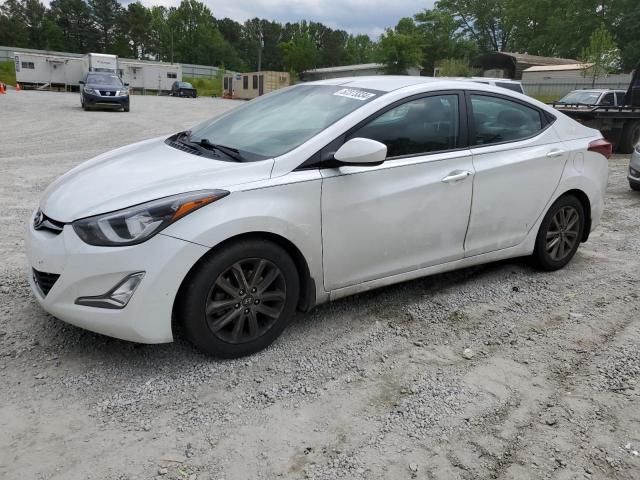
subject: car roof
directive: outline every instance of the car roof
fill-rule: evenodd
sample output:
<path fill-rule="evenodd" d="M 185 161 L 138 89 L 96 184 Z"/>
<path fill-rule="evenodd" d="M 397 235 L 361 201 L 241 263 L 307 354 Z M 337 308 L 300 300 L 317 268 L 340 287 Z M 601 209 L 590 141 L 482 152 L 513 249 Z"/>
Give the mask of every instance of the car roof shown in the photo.
<path fill-rule="evenodd" d="M 521 84 L 522 82 L 518 80 L 504 78 L 484 77 L 461 77 L 462 80 L 481 81 L 489 81 L 500 82 L 517 84 Z"/>
<path fill-rule="evenodd" d="M 389 92 L 403 88 L 419 85 L 427 85 L 435 89 L 471 89 L 469 79 L 442 77 L 404 76 L 384 75 L 378 76 L 367 76 L 345 77 L 316 81 L 305 83 L 312 85 L 328 85 L 367 89 Z"/>
<path fill-rule="evenodd" d="M 592 93 L 618 92 L 622 92 L 626 93 L 626 91 L 625 90 L 617 89 L 577 89 L 567 93 L 581 92 Z"/>

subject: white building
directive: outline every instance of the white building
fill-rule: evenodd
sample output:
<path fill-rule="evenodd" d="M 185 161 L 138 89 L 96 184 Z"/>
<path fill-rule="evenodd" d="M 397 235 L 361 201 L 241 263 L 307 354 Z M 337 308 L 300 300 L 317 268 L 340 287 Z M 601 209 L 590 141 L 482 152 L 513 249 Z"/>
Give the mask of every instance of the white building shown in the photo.
<path fill-rule="evenodd" d="M 14 59 L 16 74 L 16 80 L 19 84 L 23 84 L 37 87 L 48 87 L 53 88 L 66 89 L 71 86 L 76 86 L 83 75 L 83 59 L 80 57 L 69 57 L 58 55 L 48 55 L 20 52 L 14 53 Z"/>
<path fill-rule="evenodd" d="M 569 81 L 581 80 L 588 76 L 588 69 L 594 64 L 586 63 L 574 63 L 576 64 L 556 65 L 532 66 L 522 71 L 522 82 L 542 82 L 546 80 Z"/>
<path fill-rule="evenodd" d="M 117 58 L 113 55 L 89 54 L 85 56 L 67 55 L 59 53 L 53 54 L 16 51 L 14 55 L 17 82 L 27 87 L 66 90 L 77 90 L 79 83 L 84 77 L 88 71 L 89 59 L 92 55 L 96 57 L 113 57 L 111 64 L 117 65 L 117 71 L 124 83 L 128 83 L 132 89 L 140 91 L 168 91 L 174 81 L 182 81 L 182 67 L 178 64 Z"/>
<path fill-rule="evenodd" d="M 120 59 L 118 66 L 119 74 L 124 83 L 128 83 L 130 87 L 136 90 L 144 90 L 169 91 L 173 82 L 182 80 L 182 65 L 166 63 L 125 59 Z"/>

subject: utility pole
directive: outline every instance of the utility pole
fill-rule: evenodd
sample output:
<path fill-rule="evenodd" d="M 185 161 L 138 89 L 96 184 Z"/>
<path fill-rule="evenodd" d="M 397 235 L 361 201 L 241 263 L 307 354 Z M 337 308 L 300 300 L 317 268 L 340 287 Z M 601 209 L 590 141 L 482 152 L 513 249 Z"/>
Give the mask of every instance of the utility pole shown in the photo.
<path fill-rule="evenodd" d="M 173 29 L 170 29 L 171 35 L 171 61 L 172 65 L 174 61 L 174 50 L 173 33 Z"/>
<path fill-rule="evenodd" d="M 262 57 L 262 50 L 264 46 L 264 38 L 262 32 L 260 28 L 259 35 L 259 41 L 258 62 L 258 67 L 257 71 L 259 72 L 261 71 Z"/>

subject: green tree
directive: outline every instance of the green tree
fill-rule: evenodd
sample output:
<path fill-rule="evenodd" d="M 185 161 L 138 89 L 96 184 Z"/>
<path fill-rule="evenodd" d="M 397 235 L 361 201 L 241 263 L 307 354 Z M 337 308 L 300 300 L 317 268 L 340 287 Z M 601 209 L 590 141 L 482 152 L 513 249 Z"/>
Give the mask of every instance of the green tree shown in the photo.
<path fill-rule="evenodd" d="M 618 49 L 612 36 L 604 26 L 600 26 L 590 37 L 588 46 L 584 48 L 580 58 L 582 62 L 592 64 L 587 71 L 592 78 L 592 86 L 598 77 L 605 74 L 615 72 L 619 70 L 621 65 L 620 51 Z"/>
<path fill-rule="evenodd" d="M 437 62 L 438 76 L 455 77 L 471 77 L 478 74 L 476 70 L 470 67 L 468 58 L 448 58 Z"/>
<path fill-rule="evenodd" d="M 483 50 L 496 51 L 508 51 L 511 45 L 511 39 L 515 28 L 514 17 L 514 6 L 521 2 L 513 0 L 441 0 L 436 3 L 436 8 L 450 15 L 461 24 L 459 28 Z"/>
<path fill-rule="evenodd" d="M 345 43 L 346 64 L 364 64 L 373 62 L 374 60 L 376 44 L 372 41 L 368 35 L 358 34 L 360 35 L 349 35 Z"/>
<path fill-rule="evenodd" d="M 3 45 L 23 47 L 29 46 L 29 33 L 24 21 L 24 5 L 18 0 L 6 0 L 0 7 L 0 44 Z"/>
<path fill-rule="evenodd" d="M 640 63 L 640 3 L 636 0 L 628 0 L 616 3 L 621 6 L 619 14 L 615 16 L 620 20 L 614 22 L 612 31 L 615 36 L 616 41 L 621 51 L 622 65 L 626 72 L 638 67 Z"/>
<path fill-rule="evenodd" d="M 43 48 L 49 50 L 61 51 L 66 48 L 66 44 L 63 31 L 51 16 L 48 11 L 42 23 L 43 37 Z"/>
<path fill-rule="evenodd" d="M 137 1 L 128 5 L 126 10 L 122 16 L 120 16 L 119 28 L 124 36 L 129 47 L 130 55 L 134 58 L 145 58 L 152 48 L 151 31 L 152 16 L 150 11 L 141 2 Z"/>
<path fill-rule="evenodd" d="M 90 9 L 93 22 L 100 35 L 99 44 L 101 52 L 109 52 L 111 47 L 116 43 L 116 35 L 119 18 L 123 15 L 120 3 L 116 0 L 88 0 L 88 4 Z"/>
<path fill-rule="evenodd" d="M 65 42 L 65 50 L 78 53 L 86 53 L 94 50 L 98 34 L 93 23 L 90 10 L 87 4 L 82 0 L 52 0 L 50 4 L 50 13 L 51 17 L 57 24 L 61 32 Z"/>
<path fill-rule="evenodd" d="M 283 62 L 285 69 L 292 71 L 298 74 L 309 69 L 316 68 L 320 59 L 320 55 L 316 44 L 309 29 L 309 25 L 305 22 L 300 22 L 296 30 L 289 41 L 280 43 L 280 47 L 282 54 Z"/>
<path fill-rule="evenodd" d="M 385 72 L 389 74 L 406 74 L 409 68 L 419 67 L 423 57 L 423 50 L 417 26 L 412 18 L 402 18 L 394 29 L 388 29 L 380 37 L 377 55 L 378 60 L 385 65 Z"/>
<path fill-rule="evenodd" d="M 463 31 L 461 22 L 442 10 L 435 9 L 431 10 L 425 10 L 415 15 L 414 17 L 423 47 L 423 54 L 422 65 L 424 70 L 430 74 L 433 70 L 437 62 L 443 59 L 456 59 L 471 58 L 477 54 L 477 45 L 466 37 Z"/>

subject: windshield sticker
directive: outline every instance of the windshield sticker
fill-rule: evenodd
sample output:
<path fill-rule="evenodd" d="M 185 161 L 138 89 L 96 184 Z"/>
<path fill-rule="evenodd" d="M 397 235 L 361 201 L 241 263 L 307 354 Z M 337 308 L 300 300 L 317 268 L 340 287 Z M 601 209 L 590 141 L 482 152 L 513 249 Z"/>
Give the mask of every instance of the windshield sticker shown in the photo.
<path fill-rule="evenodd" d="M 338 91 L 333 94 L 334 95 L 346 97 L 358 100 L 363 101 L 375 96 L 376 94 L 361 90 L 346 88 Z"/>

